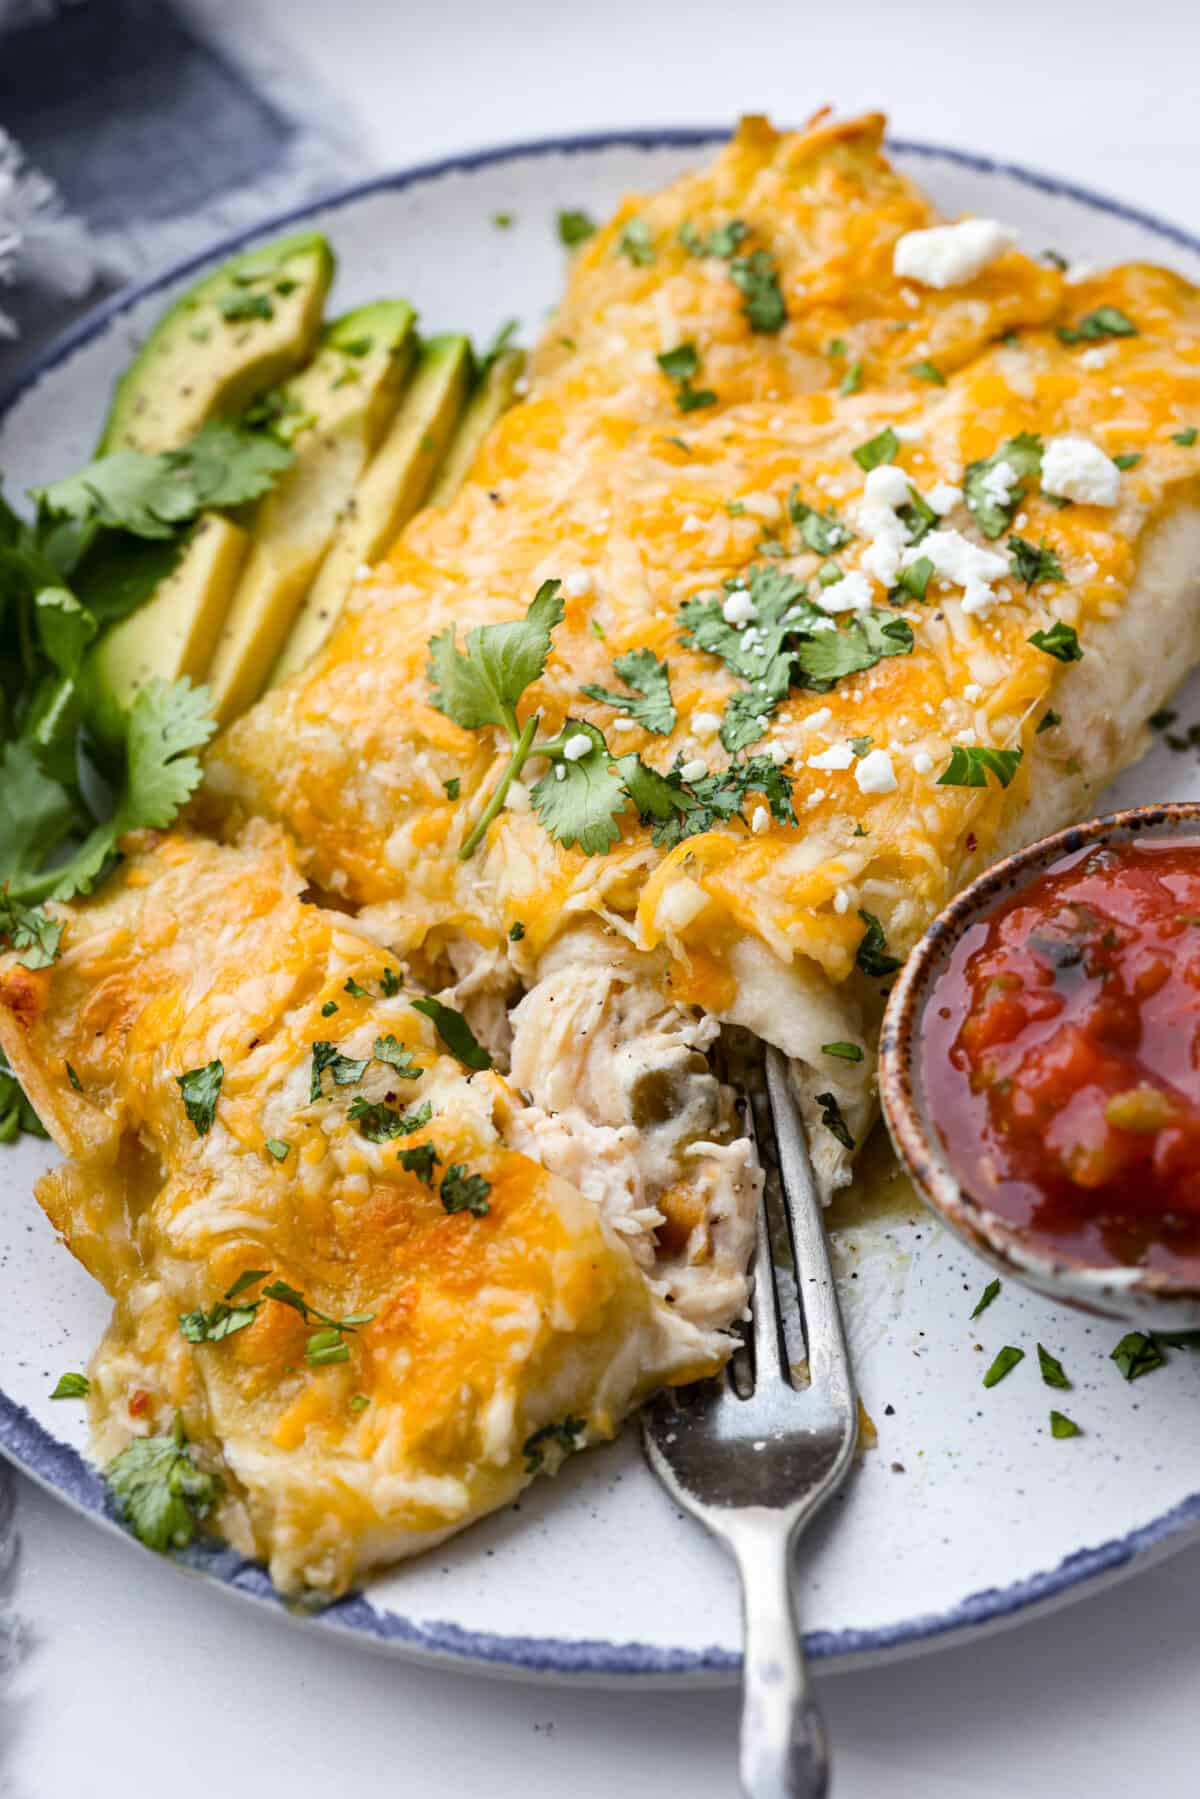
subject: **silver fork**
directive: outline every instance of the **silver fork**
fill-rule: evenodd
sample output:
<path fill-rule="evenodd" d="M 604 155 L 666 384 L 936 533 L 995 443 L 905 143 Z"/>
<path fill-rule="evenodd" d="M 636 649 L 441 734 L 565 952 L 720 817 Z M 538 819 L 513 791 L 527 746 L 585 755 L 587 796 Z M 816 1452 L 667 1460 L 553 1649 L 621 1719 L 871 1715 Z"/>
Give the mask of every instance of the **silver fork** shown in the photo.
<path fill-rule="evenodd" d="M 758 1082 L 747 1081 L 750 1117 L 766 1176 L 755 1258 L 751 1324 L 723 1376 L 658 1394 L 642 1412 L 647 1460 L 673 1497 L 720 1540 L 738 1565 L 743 1597 L 744 1670 L 739 1776 L 746 1799 L 819 1799 L 828 1791 L 829 1757 L 821 1713 L 808 1684 L 793 1580 L 794 1548 L 800 1532 L 843 1481 L 857 1443 L 857 1400 L 807 1145 L 783 1056 L 768 1047 Z"/>

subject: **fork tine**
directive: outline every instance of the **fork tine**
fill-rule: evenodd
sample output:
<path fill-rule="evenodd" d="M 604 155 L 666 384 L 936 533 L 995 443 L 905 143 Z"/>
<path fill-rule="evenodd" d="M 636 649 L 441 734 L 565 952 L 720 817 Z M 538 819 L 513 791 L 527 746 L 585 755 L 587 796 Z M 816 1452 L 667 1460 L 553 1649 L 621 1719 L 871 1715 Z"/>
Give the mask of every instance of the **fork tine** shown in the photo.
<path fill-rule="evenodd" d="M 820 1198 L 816 1188 L 803 1125 L 783 1054 L 769 1046 L 765 1056 L 766 1082 L 775 1135 L 785 1205 L 792 1242 L 812 1384 L 827 1386 L 835 1400 L 854 1406 L 855 1391 L 829 1256 Z"/>

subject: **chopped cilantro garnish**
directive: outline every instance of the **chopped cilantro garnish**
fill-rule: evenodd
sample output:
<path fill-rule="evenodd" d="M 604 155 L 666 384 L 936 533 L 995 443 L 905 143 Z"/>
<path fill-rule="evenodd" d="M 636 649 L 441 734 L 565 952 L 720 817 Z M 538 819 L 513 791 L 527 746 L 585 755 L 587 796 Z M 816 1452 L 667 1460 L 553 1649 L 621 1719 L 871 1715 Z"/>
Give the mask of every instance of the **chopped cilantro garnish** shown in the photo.
<path fill-rule="evenodd" d="M 1012 572 L 1016 578 L 1022 580 L 1027 588 L 1041 582 L 1065 580 L 1065 575 L 1057 554 L 1043 540 L 1039 548 L 1020 536 L 1014 535 L 1009 537 L 1007 546 L 1010 552 Z"/>
<path fill-rule="evenodd" d="M 691 836 L 701 834 L 735 817 L 745 818 L 742 810 L 749 792 L 760 792 L 766 800 L 771 816 L 778 824 L 796 824 L 791 798 L 791 777 L 769 757 L 755 757 L 732 763 L 724 770 L 685 784 L 682 777 L 680 758 L 666 777 L 647 767 L 634 755 L 622 758 L 619 765 L 642 821 L 650 823 L 652 840 L 657 846 L 669 849 Z"/>
<path fill-rule="evenodd" d="M 454 1214 L 465 1211 L 478 1218 L 489 1213 L 488 1196 L 491 1190 L 490 1184 L 484 1177 L 469 1172 L 464 1164 L 452 1164 L 440 1182 L 439 1192 L 443 1207 L 447 1213 Z"/>
<path fill-rule="evenodd" d="M 627 257 L 635 266 L 645 267 L 655 263 L 656 255 L 650 230 L 644 221 L 634 218 L 624 226 L 617 240 L 616 252 Z"/>
<path fill-rule="evenodd" d="M 82 1373 L 71 1371 L 61 1375 L 50 1395 L 51 1400 L 76 1399 L 86 1398 L 90 1391 L 90 1381 Z"/>
<path fill-rule="evenodd" d="M 11 899 L 6 889 L 0 887 L 0 940 L 7 939 L 20 965 L 30 970 L 51 966 L 59 952 L 63 928 L 62 922 L 53 919 L 39 906 L 28 906 Z"/>
<path fill-rule="evenodd" d="M 846 1041 L 836 1041 L 821 1045 L 822 1053 L 844 1060 L 855 1063 L 862 1062 L 865 1053 L 859 1044 Z"/>
<path fill-rule="evenodd" d="M 1111 1357 L 1127 1382 L 1139 1378 L 1163 1365 L 1166 1359 L 1154 1337 L 1141 1331 L 1132 1331 L 1123 1336 L 1111 1353 Z"/>
<path fill-rule="evenodd" d="M 370 1103 L 361 1095 L 355 1097 L 346 1114 L 366 1140 L 377 1143 L 389 1141 L 397 1137 L 410 1135 L 423 1128 L 432 1118 L 432 1102 L 426 1101 L 409 1114 L 402 1114 L 385 1102 Z"/>
<path fill-rule="evenodd" d="M 990 747 L 955 745 L 946 769 L 938 779 L 937 785 L 977 788 L 987 787 L 987 772 L 993 773 L 1002 788 L 1007 788 L 1013 779 L 1022 757 L 1022 750 L 997 750 Z"/>
<path fill-rule="evenodd" d="M 325 1366 L 349 1360 L 349 1346 L 344 1342 L 345 1334 L 372 1322 L 375 1313 L 359 1313 L 340 1318 L 331 1317 L 312 1305 L 298 1290 L 280 1279 L 262 1289 L 260 1300 L 271 1300 L 294 1309 L 305 1322 L 315 1321 L 323 1327 L 308 1337 L 305 1350 L 306 1360 L 313 1366 Z"/>
<path fill-rule="evenodd" d="M 935 565 L 929 557 L 923 556 L 918 558 L 906 568 L 902 569 L 897 577 L 896 587 L 892 591 L 891 597 L 902 594 L 918 601 L 925 601 L 929 583 L 935 572 Z"/>
<path fill-rule="evenodd" d="M 80 1078 L 69 1060 L 64 1060 L 64 1068 L 71 1086 L 76 1093 L 82 1094 L 83 1088 Z"/>
<path fill-rule="evenodd" d="M 1023 432 L 1001 444 L 991 456 L 968 464 L 964 476 L 963 488 L 966 506 L 985 537 L 992 539 L 999 537 L 1011 524 L 1025 494 L 1023 482 L 1040 474 L 1042 453 L 1041 439 L 1035 435 Z M 1005 464 L 1018 478 L 1000 494 L 993 471 Z"/>
<path fill-rule="evenodd" d="M 684 341 L 673 349 L 657 355 L 656 360 L 665 377 L 676 385 L 676 404 L 681 412 L 689 412 L 717 404 L 717 395 L 710 389 L 695 389 L 692 383 L 700 368 L 700 358 L 694 342 Z"/>
<path fill-rule="evenodd" d="M 338 1003 L 334 1000 L 330 999 L 323 1004 L 321 1008 L 321 1015 L 324 1017 L 330 1017 L 337 1013 L 339 1009 Z"/>
<path fill-rule="evenodd" d="M 1104 305 L 1081 317 L 1076 326 L 1061 326 L 1057 328 L 1057 335 L 1064 344 L 1072 345 L 1081 342 L 1096 342 L 1112 338 L 1127 337 L 1138 335 L 1137 328 L 1124 312 L 1112 305 Z"/>
<path fill-rule="evenodd" d="M 856 361 L 848 367 L 840 380 L 838 390 L 841 395 L 846 396 L 852 395 L 861 389 L 863 378 L 863 365 L 861 361 Z"/>
<path fill-rule="evenodd" d="M 559 240 L 566 248 L 575 248 L 594 234 L 597 228 L 595 223 L 586 211 L 575 209 L 558 210 L 556 222 Z"/>
<path fill-rule="evenodd" d="M 443 787 L 448 799 L 455 801 L 459 799 L 461 791 L 461 780 L 458 776 L 443 780 Z"/>
<path fill-rule="evenodd" d="M 818 555 L 829 556 L 853 540 L 854 534 L 838 516 L 835 509 L 830 507 L 824 515 L 801 500 L 797 488 L 793 487 L 788 497 L 788 508 L 791 519 L 796 524 L 805 543 Z"/>
<path fill-rule="evenodd" d="M 482 1070 L 492 1067 L 492 1056 L 477 1040 L 466 1018 L 462 1013 L 432 997 L 423 997 L 412 1001 L 413 1008 L 431 1020 L 439 1037 L 452 1054 L 465 1066 L 474 1070 Z"/>
<path fill-rule="evenodd" d="M 386 1063 L 399 1078 L 414 1081 L 419 1080 L 424 1072 L 422 1068 L 414 1063 L 409 1047 L 400 1043 L 393 1034 L 376 1037 L 373 1047 L 373 1058 L 382 1063 Z"/>
<path fill-rule="evenodd" d="M 855 1147 L 855 1141 L 846 1123 L 837 1098 L 831 1091 L 815 1095 L 816 1103 L 821 1107 L 821 1122 L 844 1147 L 851 1150 Z"/>
<path fill-rule="evenodd" d="M 369 1058 L 359 1059 L 347 1057 L 339 1051 L 336 1044 L 324 1040 L 312 1043 L 312 1059 L 310 1093 L 310 1102 L 321 1100 L 323 1075 L 327 1068 L 332 1072 L 335 1084 L 342 1086 L 354 1084 L 361 1080 L 369 1064 Z"/>
<path fill-rule="evenodd" d="M 900 449 L 900 440 L 892 427 L 888 426 L 852 451 L 853 460 L 867 473 L 875 468 L 894 461 Z"/>
<path fill-rule="evenodd" d="M 1141 453 L 1127 452 L 1115 455 L 1112 459 L 1114 465 L 1123 472 L 1127 471 L 1135 467 L 1142 460 Z"/>
<path fill-rule="evenodd" d="M 186 1113 L 198 1136 L 206 1135 L 212 1125 L 224 1075 L 223 1063 L 219 1059 L 175 1077 L 176 1083 L 180 1088 Z"/>
<path fill-rule="evenodd" d="M 910 366 L 909 373 L 917 378 L 938 386 L 946 386 L 946 378 L 944 374 L 931 360 L 921 360 Z"/>
<path fill-rule="evenodd" d="M 402 989 L 403 984 L 399 972 L 390 966 L 385 966 L 381 976 L 381 993 L 383 997 L 388 998 L 395 997 Z"/>
<path fill-rule="evenodd" d="M 184 1548 L 192 1541 L 196 1526 L 210 1513 L 219 1495 L 216 1480 L 196 1467 L 189 1449 L 181 1418 L 177 1416 L 172 1430 L 164 1435 L 134 1439 L 106 1466 L 105 1477 L 120 1517 L 145 1545 L 157 1551 Z"/>
<path fill-rule="evenodd" d="M 735 255 L 742 242 L 749 234 L 748 228 L 742 220 L 734 218 L 725 225 L 712 229 L 707 236 L 702 236 L 687 221 L 680 227 L 678 235 L 681 244 L 689 254 L 698 258 L 713 257 L 728 260 Z"/>
<path fill-rule="evenodd" d="M 433 1143 L 424 1143 L 399 1151 L 397 1160 L 407 1172 L 416 1174 L 420 1180 L 427 1185 L 431 1185 L 434 1169 L 440 1160 Z"/>
<path fill-rule="evenodd" d="M 1082 1434 L 1080 1426 L 1067 1416 L 1059 1411 L 1051 1410 L 1049 1416 L 1052 1437 L 1056 1439 L 1065 1439 L 1077 1436 Z"/>
<path fill-rule="evenodd" d="M 1065 663 L 1080 661 L 1084 653 L 1075 629 L 1057 619 L 1049 629 L 1040 629 L 1031 634 L 1027 641 L 1032 645 L 1055 660 Z"/>
<path fill-rule="evenodd" d="M 272 1158 L 281 1163 L 285 1161 L 290 1153 L 291 1145 L 284 1140 L 269 1136 L 265 1141 L 265 1147 Z"/>
<path fill-rule="evenodd" d="M 886 936 L 881 922 L 877 916 L 866 910 L 859 908 L 858 915 L 865 927 L 864 935 L 857 947 L 855 959 L 857 967 L 870 978 L 883 978 L 899 969 L 902 965 L 901 960 L 891 955 L 887 948 Z"/>
<path fill-rule="evenodd" d="M 1044 713 L 1035 730 L 1035 735 L 1043 734 L 1061 724 L 1061 715 L 1051 707 Z"/>
<path fill-rule="evenodd" d="M 585 684 L 580 690 L 589 698 L 614 707 L 654 734 L 669 735 L 676 723 L 676 713 L 670 690 L 668 664 L 659 661 L 652 650 L 640 647 L 615 658 L 613 665 L 616 675 L 635 691 L 624 694 L 593 684 Z"/>
<path fill-rule="evenodd" d="M 774 334 L 786 323 L 788 315 L 785 300 L 780 285 L 776 260 L 766 249 L 758 249 L 749 255 L 736 257 L 729 262 L 730 276 L 742 295 L 744 315 L 755 333 Z"/>
<path fill-rule="evenodd" d="M 993 1278 L 985 1287 L 978 1301 L 970 1315 L 972 1320 L 980 1316 L 982 1312 L 990 1306 L 1001 1291 L 1001 1281 L 997 1278 Z"/>
<path fill-rule="evenodd" d="M 1010 1345 L 1000 1349 L 983 1378 L 983 1385 L 987 1388 L 993 1387 L 1006 1377 L 1024 1358 L 1025 1351 Z"/>
<path fill-rule="evenodd" d="M 525 937 L 526 931 L 525 923 L 517 919 L 510 927 L 508 934 L 509 940 L 513 942 L 519 942 Z"/>
<path fill-rule="evenodd" d="M 1040 1342 L 1037 1345 L 1037 1352 L 1042 1379 L 1047 1386 L 1063 1390 L 1069 1390 L 1072 1384 L 1065 1372 L 1060 1361 L 1048 1352 Z"/>
<path fill-rule="evenodd" d="M 515 222 L 515 215 L 509 211 L 500 211 L 493 214 L 491 221 L 495 228 L 505 230 L 510 229 Z"/>
<path fill-rule="evenodd" d="M 366 1410 L 370 1404 L 370 1399 L 368 1395 L 359 1393 L 352 1396 L 348 1403 L 348 1408 L 351 1413 L 357 1415 Z"/>
<path fill-rule="evenodd" d="M 1192 447 L 1200 436 L 1200 428 L 1189 426 L 1176 433 L 1172 434 L 1172 441 L 1182 447 Z"/>
<path fill-rule="evenodd" d="M 344 984 L 343 990 L 352 998 L 366 998 L 370 997 L 367 989 L 358 982 L 354 977 L 350 977 Z"/>
<path fill-rule="evenodd" d="M 525 1441 L 522 1449 L 527 1474 L 536 1474 L 545 1462 L 545 1450 L 552 1446 L 561 1450 L 564 1456 L 574 1453 L 581 1447 L 580 1440 L 587 1428 L 585 1420 L 568 1415 L 562 1421 L 548 1424 L 533 1432 Z"/>

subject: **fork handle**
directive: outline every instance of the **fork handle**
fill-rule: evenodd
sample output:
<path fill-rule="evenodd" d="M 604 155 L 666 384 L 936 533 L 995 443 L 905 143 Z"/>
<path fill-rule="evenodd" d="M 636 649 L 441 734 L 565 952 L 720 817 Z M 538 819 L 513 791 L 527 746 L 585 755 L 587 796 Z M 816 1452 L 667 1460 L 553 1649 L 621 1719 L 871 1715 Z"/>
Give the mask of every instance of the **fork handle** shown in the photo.
<path fill-rule="evenodd" d="M 768 1515 L 759 1521 L 745 1521 L 727 1539 L 740 1571 L 743 1600 L 744 1640 L 743 1700 L 739 1772 L 745 1799 L 824 1799 L 829 1787 L 829 1758 L 822 1714 L 809 1686 L 793 1593 L 792 1566 L 795 1531 L 777 1516 Z"/>

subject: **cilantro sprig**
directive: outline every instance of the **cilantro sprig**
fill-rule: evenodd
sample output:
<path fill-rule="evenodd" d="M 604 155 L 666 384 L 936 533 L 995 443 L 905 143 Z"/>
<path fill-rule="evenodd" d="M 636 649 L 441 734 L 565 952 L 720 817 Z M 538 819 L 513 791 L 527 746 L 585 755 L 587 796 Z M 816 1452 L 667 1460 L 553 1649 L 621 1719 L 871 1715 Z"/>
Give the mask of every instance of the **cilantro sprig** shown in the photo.
<path fill-rule="evenodd" d="M 185 1548 L 191 1543 L 197 1525 L 206 1518 L 216 1504 L 219 1488 L 215 1478 L 196 1467 L 181 1420 L 178 1414 L 171 1430 L 163 1435 L 135 1439 L 108 1464 L 104 1474 L 119 1515 L 141 1542 L 158 1552 Z"/>
<path fill-rule="evenodd" d="M 582 693 L 600 703 L 612 706 L 653 734 L 669 735 L 676 725 L 676 711 L 671 695 L 668 664 L 660 661 L 650 648 L 638 648 L 616 657 L 613 664 L 614 672 L 632 691 L 625 694 L 596 684 L 585 684 L 581 689 Z"/>

